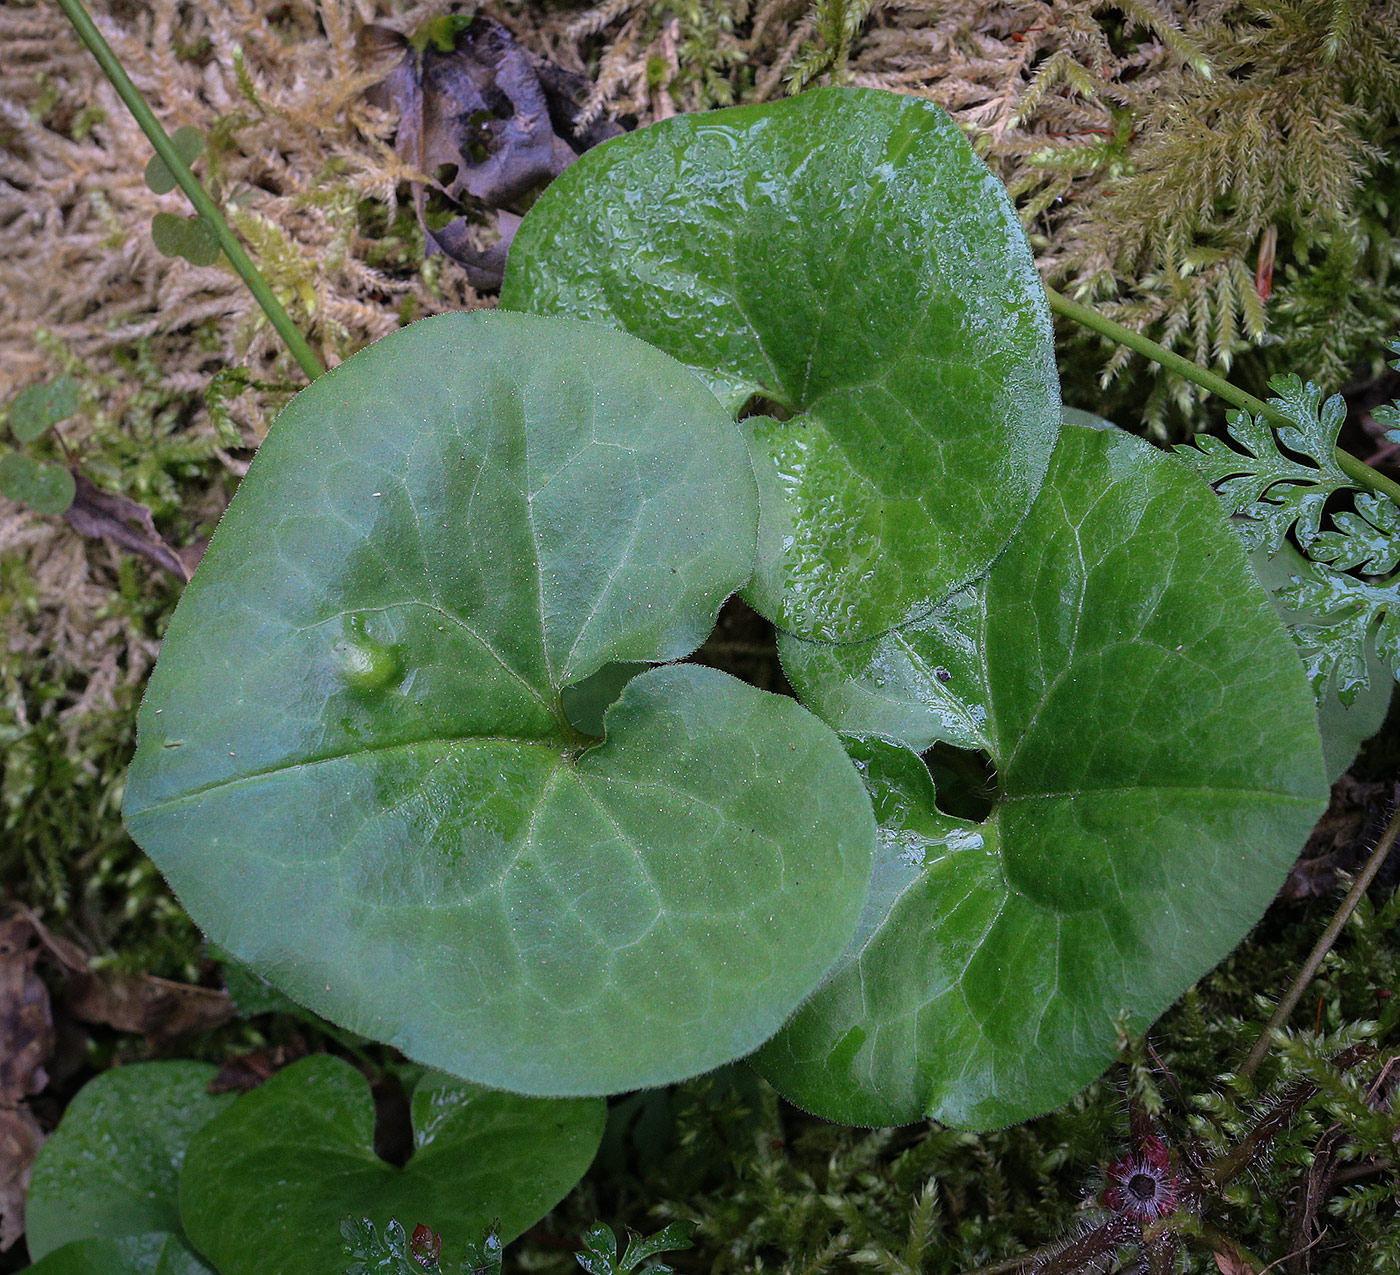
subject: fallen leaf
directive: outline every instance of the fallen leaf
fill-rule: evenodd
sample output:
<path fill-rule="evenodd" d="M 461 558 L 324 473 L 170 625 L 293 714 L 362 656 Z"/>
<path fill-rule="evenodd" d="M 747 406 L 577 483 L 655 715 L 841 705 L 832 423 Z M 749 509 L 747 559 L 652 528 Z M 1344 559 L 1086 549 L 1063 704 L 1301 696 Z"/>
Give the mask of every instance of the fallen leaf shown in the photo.
<path fill-rule="evenodd" d="M 53 1027 L 48 990 L 34 969 L 42 945 L 29 918 L 19 914 L 0 923 L 0 1107 L 14 1107 L 26 1097 L 41 1092 L 48 1082 L 44 1067 L 53 1046 Z"/>
<path fill-rule="evenodd" d="M 361 50 L 368 58 L 402 48 L 398 63 L 369 94 L 371 102 L 399 111 L 396 151 L 416 172 L 445 175 L 436 188 L 452 201 L 497 211 L 494 242 L 482 243 L 482 228 L 465 215 L 436 230 L 427 224 L 423 183 L 413 183 L 414 205 L 432 253 L 440 250 L 464 267 L 472 286 L 485 291 L 499 288 L 510 243 L 520 219 L 515 213 L 524 197 L 553 178 L 586 149 L 624 130 L 608 118 L 584 118 L 590 82 L 523 49 L 503 25 L 481 16 L 452 34 L 453 48 L 444 51 L 431 42 L 420 54 L 400 34 L 372 25 L 361 32 Z"/>
<path fill-rule="evenodd" d="M 1215 1250 L 1213 1254 L 1216 1265 L 1222 1275 L 1255 1275 L 1254 1268 L 1231 1246 L 1224 1245 L 1219 1249 Z"/>
<path fill-rule="evenodd" d="M 190 579 L 202 556 L 206 542 L 180 550 L 171 547 L 157 532 L 150 509 L 122 495 L 102 490 L 75 469 L 76 496 L 63 516 L 78 534 L 90 538 L 106 538 L 121 548 L 145 558 L 185 583 Z"/>
<path fill-rule="evenodd" d="M 41 1092 L 49 1082 L 45 1066 L 53 1050 L 54 1034 L 49 993 L 34 969 L 43 944 L 28 916 L 20 913 L 0 923 L 0 1252 L 9 1249 L 24 1234 L 24 1205 L 32 1163 L 45 1137 L 31 1113 L 22 1105 L 25 1098 Z"/>
<path fill-rule="evenodd" d="M 209 1030 L 231 1020 L 236 1014 L 226 992 L 172 981 L 145 973 L 85 972 L 70 974 L 65 1000 L 69 1012 L 78 1020 L 164 1040 L 196 1031 Z"/>
<path fill-rule="evenodd" d="M 282 1068 L 307 1055 L 308 1047 L 297 1037 L 290 1043 L 257 1050 L 235 1057 L 224 1063 L 207 1088 L 211 1094 L 230 1092 L 244 1093 L 256 1088 Z"/>
<path fill-rule="evenodd" d="M 10 1249 L 25 1232 L 25 1203 L 34 1160 L 44 1141 L 44 1135 L 35 1119 L 23 1106 L 0 1108 L 0 1252 Z"/>

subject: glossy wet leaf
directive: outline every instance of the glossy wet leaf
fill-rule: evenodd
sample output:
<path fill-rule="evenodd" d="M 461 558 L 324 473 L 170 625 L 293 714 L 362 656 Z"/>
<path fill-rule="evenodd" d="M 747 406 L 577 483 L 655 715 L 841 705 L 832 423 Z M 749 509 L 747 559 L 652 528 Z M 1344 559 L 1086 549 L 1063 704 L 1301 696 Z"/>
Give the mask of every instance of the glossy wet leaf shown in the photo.
<path fill-rule="evenodd" d="M 862 650 L 803 650 L 790 638 L 780 648 L 792 683 L 849 732 L 884 732 L 854 750 L 871 788 L 882 833 L 870 899 L 855 942 L 831 977 L 757 1060 L 785 1096 L 829 1118 L 872 1125 L 933 1118 L 981 1129 L 1021 1120 L 1059 1105 L 1111 1062 L 1119 1021 L 1139 1031 L 1243 938 L 1275 893 L 1327 798 L 1312 701 L 1296 654 L 1209 489 L 1179 462 L 1128 436 L 1068 427 L 1036 507 L 987 579 L 947 612 Z M 990 818 L 977 825 L 941 814 L 916 750 L 936 738 L 983 742 L 997 767 L 998 797 Z M 964 715 L 948 724 L 951 695 L 964 696 Z"/>
<path fill-rule="evenodd" d="M 621 333 L 557 318 L 481 312 L 425 320 L 372 345 L 301 393 L 272 429 L 175 615 L 141 712 L 139 746 L 126 789 L 127 823 L 212 940 L 319 1015 L 449 1072 L 522 1093 L 598 1093 L 665 1083 L 744 1055 L 776 1031 L 845 947 L 864 897 L 874 833 L 867 797 L 831 731 L 798 705 L 697 665 L 663 666 L 632 679 L 608 714 L 603 744 L 569 724 L 559 694 L 608 664 L 676 659 L 701 643 L 723 599 L 749 576 L 755 540 L 755 495 L 743 440 L 706 388 L 670 358 Z"/>
<path fill-rule="evenodd" d="M 72 505 L 76 492 L 76 484 L 73 475 L 60 465 L 36 461 L 23 453 L 11 452 L 0 459 L 0 495 L 27 505 L 37 513 L 53 516 L 60 515 Z"/>
<path fill-rule="evenodd" d="M 197 127 L 187 125 L 179 128 L 170 138 L 176 152 L 188 167 L 204 150 L 204 136 Z M 148 188 L 157 194 L 164 194 L 174 190 L 178 184 L 174 175 L 159 155 L 153 155 L 145 168 L 144 179 Z"/>
<path fill-rule="evenodd" d="M 345 1217 L 367 1218 L 382 1228 L 394 1217 L 410 1232 L 420 1223 L 442 1234 L 447 1269 L 499 1218 L 502 1238 L 513 1239 L 552 1208 L 586 1171 L 601 1138 L 606 1106 L 597 1099 L 533 1099 L 491 1091 L 435 1073 L 427 1074 L 412 1093 L 413 1155 L 402 1170 L 379 1159 L 373 1151 L 374 1108 L 368 1083 L 348 1062 L 320 1054 L 283 1069 L 203 1129 L 190 1148 L 181 1185 L 182 1221 L 195 1246 L 225 1275 L 321 1275 L 346 1269 L 340 1222 Z"/>
<path fill-rule="evenodd" d="M 34 1275 L 216 1275 L 176 1234 L 153 1233 L 116 1238 L 96 1238 L 74 1241 L 55 1250 L 26 1269 Z"/>
<path fill-rule="evenodd" d="M 35 1259 L 76 1240 L 179 1232 L 178 1179 L 187 1146 L 195 1133 L 233 1101 L 233 1095 L 210 1095 L 206 1089 L 218 1069 L 211 1065 L 184 1061 L 133 1064 L 104 1071 L 82 1088 L 66 1109 L 62 1121 L 41 1150 L 34 1167 L 26 1210 L 28 1251 Z"/>
<path fill-rule="evenodd" d="M 674 117 L 590 151 L 551 184 L 516 233 L 502 296 L 504 307 L 599 320 L 631 331 L 699 370 L 734 413 L 756 397 L 783 410 L 748 421 L 764 496 L 759 571 L 746 596 L 779 626 L 806 636 L 849 642 L 911 619 L 983 571 L 1020 522 L 1041 482 L 1058 427 L 1059 406 L 1048 309 L 1031 255 L 1007 194 L 942 110 L 912 97 L 869 90 L 825 89 L 771 104 Z"/>
<path fill-rule="evenodd" d="M 186 217 L 162 212 L 152 218 L 152 239 L 157 251 L 168 257 L 182 257 L 197 266 L 210 266 L 218 261 L 221 250 L 211 227 L 205 219 L 199 216 Z"/>

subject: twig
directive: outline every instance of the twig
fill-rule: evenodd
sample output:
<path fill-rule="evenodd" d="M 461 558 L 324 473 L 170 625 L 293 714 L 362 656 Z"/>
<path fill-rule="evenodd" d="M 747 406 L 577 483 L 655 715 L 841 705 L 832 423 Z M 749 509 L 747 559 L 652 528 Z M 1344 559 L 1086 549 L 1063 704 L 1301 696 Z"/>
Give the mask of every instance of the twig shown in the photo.
<path fill-rule="evenodd" d="M 82 0 L 56 0 L 186 196 L 203 219 L 236 272 L 240 276 L 307 377 L 314 381 L 325 369 L 232 232 L 217 205 L 195 177 L 82 4 Z"/>
<path fill-rule="evenodd" d="M 1208 370 L 1142 335 L 1047 287 L 1046 292 L 1051 309 L 1154 361 L 1239 408 L 1265 417 L 1275 425 L 1293 427 L 1295 423 L 1267 403 L 1249 394 Z M 1372 468 L 1358 458 L 1338 448 L 1336 452 L 1337 463 L 1354 482 L 1385 495 L 1400 505 L 1400 485 Z"/>
<path fill-rule="evenodd" d="M 1284 1024 L 1339 936 L 1400 834 L 1400 809 L 1396 810 L 1368 860 L 1356 878 L 1351 889 L 1331 921 L 1238 1072 L 1241 1077 L 1252 1078 L 1271 1047 L 1273 1034 Z"/>

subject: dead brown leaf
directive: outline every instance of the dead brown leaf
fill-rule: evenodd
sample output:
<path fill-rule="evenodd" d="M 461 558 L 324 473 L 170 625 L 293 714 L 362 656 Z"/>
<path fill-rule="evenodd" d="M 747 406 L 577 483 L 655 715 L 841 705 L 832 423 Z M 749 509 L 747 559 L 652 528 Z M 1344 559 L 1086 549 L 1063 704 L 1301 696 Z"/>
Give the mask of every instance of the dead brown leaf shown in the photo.
<path fill-rule="evenodd" d="M 48 990 L 34 970 L 42 944 L 29 918 L 19 914 L 0 923 L 0 1107 L 13 1107 L 30 1095 L 40 1093 L 48 1082 L 44 1066 L 53 1047 L 53 1025 Z"/>
<path fill-rule="evenodd" d="M 54 1032 L 49 993 L 34 969 L 43 946 L 38 931 L 28 916 L 20 913 L 0 923 L 0 1251 L 8 1250 L 24 1234 L 24 1205 L 32 1163 L 45 1136 L 22 1100 L 41 1092 L 49 1082 L 45 1066 L 53 1051 Z"/>
<path fill-rule="evenodd" d="M 164 979 L 149 974 L 84 971 L 70 975 L 64 1002 L 72 1016 L 86 1023 L 102 1025 L 163 1040 L 219 1026 L 235 1017 L 235 1009 L 225 992 Z"/>
<path fill-rule="evenodd" d="M 247 1092 L 259 1086 L 278 1070 L 307 1055 L 308 1047 L 298 1037 L 291 1042 L 250 1052 L 231 1059 L 224 1063 L 208 1087 L 210 1093 Z"/>
<path fill-rule="evenodd" d="M 431 44 L 420 54 L 401 36 L 383 27 L 365 27 L 360 39 L 365 55 L 381 57 L 396 46 L 404 51 L 389 75 L 369 92 L 371 101 L 399 111 L 396 151 L 416 172 L 443 175 L 436 188 L 457 205 L 495 212 L 495 242 L 483 242 L 481 219 L 464 215 L 435 230 L 427 224 L 423 183 L 413 183 L 414 204 L 431 252 L 442 251 L 463 266 L 473 287 L 483 291 L 499 289 L 523 197 L 561 173 L 581 152 L 623 130 L 607 117 L 584 119 L 583 105 L 590 89 L 589 81 L 525 50 L 502 24 L 480 16 L 454 35 L 454 49 L 446 52 Z"/>
<path fill-rule="evenodd" d="M 34 1160 L 44 1141 L 44 1135 L 38 1124 L 26 1108 L 20 1106 L 0 1108 L 0 1252 L 10 1249 L 25 1232 L 25 1203 Z"/>
<path fill-rule="evenodd" d="M 1223 1244 L 1220 1249 L 1214 1250 L 1213 1255 L 1216 1265 L 1222 1275 L 1256 1275 L 1252 1266 L 1231 1246 Z"/>
<path fill-rule="evenodd" d="M 124 550 L 145 558 L 185 583 L 190 579 L 202 556 L 206 542 L 183 549 L 172 548 L 156 531 L 150 509 L 124 496 L 101 489 L 75 469 L 73 473 L 77 488 L 74 502 L 63 516 L 79 535 L 89 538 L 105 538 Z"/>

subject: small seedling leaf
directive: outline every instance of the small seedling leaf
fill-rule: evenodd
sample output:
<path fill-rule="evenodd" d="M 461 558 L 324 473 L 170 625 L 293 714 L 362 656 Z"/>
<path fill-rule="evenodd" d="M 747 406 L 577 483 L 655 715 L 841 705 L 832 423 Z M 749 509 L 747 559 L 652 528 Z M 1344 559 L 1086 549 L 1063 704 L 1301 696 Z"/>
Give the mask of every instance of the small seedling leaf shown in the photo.
<path fill-rule="evenodd" d="M 426 1074 L 411 1094 L 414 1155 L 401 1170 L 379 1159 L 373 1148 L 374 1106 L 368 1082 L 347 1062 L 319 1054 L 283 1069 L 203 1128 L 188 1150 L 181 1181 L 181 1216 L 192 1241 L 224 1275 L 319 1275 L 344 1270 L 345 1241 L 365 1247 L 365 1261 L 396 1252 L 412 1255 L 412 1242 L 397 1219 L 409 1218 L 442 1233 L 448 1268 L 471 1236 L 479 1236 L 499 1216 L 504 1238 L 513 1238 L 546 1213 L 577 1182 L 597 1150 L 605 1117 L 604 1103 L 595 1099 L 533 1099 L 491 1091 L 436 1073 Z M 386 1228 L 383 1244 L 364 1227 L 376 1220 Z"/>
<path fill-rule="evenodd" d="M 76 483 L 72 474 L 60 465 L 36 461 L 23 453 L 12 452 L 0 459 L 0 494 L 26 505 L 41 514 L 53 516 L 61 515 L 72 505 L 76 494 Z"/>
<path fill-rule="evenodd" d="M 649 1236 L 631 1235 L 620 1264 L 622 1270 L 630 1272 L 637 1271 L 641 1264 L 661 1253 L 679 1251 L 690 1248 L 697 1224 L 689 1221 L 672 1223 L 660 1231 Z"/>
<path fill-rule="evenodd" d="M 205 143 L 202 132 L 196 127 L 187 125 L 180 128 L 170 137 L 176 152 L 186 165 L 190 166 L 203 151 Z M 175 189 L 178 183 L 174 175 L 158 154 L 153 155 L 146 166 L 144 175 L 146 186 L 156 194 L 165 194 Z"/>
<path fill-rule="evenodd" d="M 926 1118 L 984 1130 L 1023 1120 L 1059 1105 L 1110 1064 L 1122 1021 L 1139 1032 L 1243 938 L 1274 895 L 1328 797 L 1313 703 L 1294 649 L 1211 491 L 1182 464 L 1128 435 L 1068 427 L 1040 498 L 989 576 L 951 609 L 866 647 L 804 651 L 789 637 L 780 647 L 791 682 L 811 703 L 839 705 L 842 730 L 882 732 L 853 750 L 866 775 L 882 830 L 870 900 L 859 932 L 841 963 L 755 1062 L 787 1098 L 830 1119 L 878 1126 Z M 955 819 L 939 810 L 920 749 L 945 736 L 963 745 L 980 738 L 996 769 L 997 797 L 985 823 Z M 835 691 L 813 683 L 844 678 L 857 689 Z M 962 713 L 949 714 L 950 696 L 962 697 Z"/>
<path fill-rule="evenodd" d="M 18 394 L 9 408 L 8 417 L 10 428 L 20 442 L 33 442 L 52 426 L 75 414 L 80 406 L 79 386 L 73 378 L 65 374 L 48 383 L 29 386 Z"/>
<path fill-rule="evenodd" d="M 204 218 L 199 216 L 184 217 L 162 212 L 155 215 L 152 221 L 152 239 L 157 250 L 167 257 L 180 257 L 197 266 L 210 266 L 218 261 L 221 250 L 212 229 Z"/>

